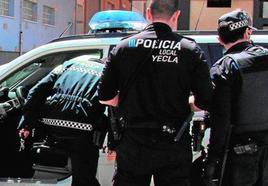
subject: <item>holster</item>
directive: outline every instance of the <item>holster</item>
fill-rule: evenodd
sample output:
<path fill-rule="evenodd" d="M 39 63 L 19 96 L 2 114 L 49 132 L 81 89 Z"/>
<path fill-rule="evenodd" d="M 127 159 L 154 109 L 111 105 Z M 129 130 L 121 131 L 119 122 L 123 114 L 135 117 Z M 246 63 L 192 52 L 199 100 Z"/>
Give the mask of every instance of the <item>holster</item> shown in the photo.
<path fill-rule="evenodd" d="M 105 131 L 99 131 L 95 130 L 97 131 L 93 131 L 93 145 L 94 143 L 97 147 L 98 146 L 99 149 L 103 148 L 103 145 L 105 138 L 107 132 Z"/>

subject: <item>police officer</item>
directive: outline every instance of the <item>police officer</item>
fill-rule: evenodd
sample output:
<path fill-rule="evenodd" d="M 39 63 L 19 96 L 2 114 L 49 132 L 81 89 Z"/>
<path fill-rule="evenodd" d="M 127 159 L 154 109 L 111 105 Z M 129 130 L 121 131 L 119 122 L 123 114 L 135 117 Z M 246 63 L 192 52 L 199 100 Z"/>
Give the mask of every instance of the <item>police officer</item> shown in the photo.
<path fill-rule="evenodd" d="M 54 137 L 66 150 L 70 157 L 72 165 L 72 186 L 98 186 L 99 184 L 96 178 L 96 174 L 99 154 L 99 149 L 93 142 L 93 136 L 99 133 L 96 131 L 104 131 L 108 125 L 105 121 L 104 111 L 105 107 L 99 103 L 98 99 L 97 90 L 98 81 L 100 77 L 104 65 L 97 60 L 83 61 L 72 59 L 57 67 L 31 89 L 28 95 L 26 103 L 24 107 L 24 117 L 21 123 L 20 136 L 27 137 L 39 119 L 46 127 L 50 135 Z M 103 126 L 105 123 L 107 126 Z"/>
<path fill-rule="evenodd" d="M 225 150 L 229 147 L 229 152 L 226 166 L 224 174 L 223 185 L 234 186 L 268 186 L 268 126 L 267 122 L 268 118 L 268 112 L 267 108 L 268 100 L 268 84 L 266 80 L 268 76 L 268 49 L 255 45 L 250 41 L 250 37 L 254 29 L 249 16 L 245 11 L 239 9 L 220 16 L 218 23 L 218 28 L 219 42 L 226 50 L 223 58 L 219 59 L 213 66 L 210 71 L 215 87 L 213 97 L 213 102 L 211 116 L 212 120 L 212 124 L 208 165 L 206 173 L 207 185 L 212 184 L 211 179 L 212 179 L 217 162 L 221 160 Z"/>
<path fill-rule="evenodd" d="M 99 86 L 99 94 L 101 103 L 118 107 L 119 114 L 124 120 L 124 130 L 122 139 L 116 149 L 117 155 L 117 171 L 114 181 L 114 185 L 125 186 L 132 185 L 145 186 L 150 184 L 151 176 L 154 175 L 154 184 L 166 186 L 175 185 L 189 185 L 189 175 L 192 159 L 191 143 L 188 128 L 178 142 L 174 142 L 174 137 L 191 111 L 188 100 L 191 90 L 195 96 L 195 102 L 191 101 L 192 105 L 199 109 L 203 109 L 207 110 L 209 105 L 212 91 L 212 85 L 210 81 L 208 67 L 205 59 L 204 54 L 195 41 L 172 32 L 177 26 L 177 20 L 180 14 L 177 8 L 178 0 L 153 0 L 149 8 L 146 13 L 147 19 L 151 23 L 142 31 L 123 40 L 113 49 L 108 58 Z"/>

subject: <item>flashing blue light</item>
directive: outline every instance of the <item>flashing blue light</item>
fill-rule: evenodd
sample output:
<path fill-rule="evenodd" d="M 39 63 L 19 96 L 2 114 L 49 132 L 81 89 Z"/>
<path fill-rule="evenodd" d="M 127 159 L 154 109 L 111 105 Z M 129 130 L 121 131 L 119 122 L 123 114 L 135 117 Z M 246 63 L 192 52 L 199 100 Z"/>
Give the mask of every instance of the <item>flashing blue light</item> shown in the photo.
<path fill-rule="evenodd" d="M 140 30 L 144 29 L 147 24 L 146 20 L 143 16 L 136 12 L 131 11 L 115 10 L 111 10 L 107 11 L 102 11 L 95 14 L 91 19 L 89 23 L 89 26 L 94 33 L 94 31 L 103 30 L 110 30 L 114 29 L 129 30 Z"/>

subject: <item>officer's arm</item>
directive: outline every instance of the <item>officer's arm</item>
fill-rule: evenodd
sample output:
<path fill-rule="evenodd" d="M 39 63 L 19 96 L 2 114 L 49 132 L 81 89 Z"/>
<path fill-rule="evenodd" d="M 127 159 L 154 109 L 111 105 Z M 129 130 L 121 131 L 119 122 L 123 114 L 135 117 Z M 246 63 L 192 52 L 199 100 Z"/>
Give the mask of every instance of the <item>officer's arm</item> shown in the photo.
<path fill-rule="evenodd" d="M 228 84 L 220 83 L 216 83 L 216 84 L 213 95 L 212 108 L 210 113 L 211 119 L 211 124 L 210 145 L 210 149 L 209 156 L 214 158 L 218 158 L 221 157 L 224 151 L 225 141 L 228 131 L 228 129 L 231 123 L 231 88 Z"/>
<path fill-rule="evenodd" d="M 227 67 L 232 66 L 229 58 L 221 63 L 217 64 L 217 63 L 212 67 L 210 71 L 215 87 L 214 86 L 211 114 L 211 127 L 210 144 L 210 148 L 209 157 L 221 157 L 224 151 L 225 143 L 229 128 L 231 124 L 231 120 L 232 106 L 231 108 L 232 99 L 234 99 L 234 91 L 235 83 L 234 79 L 239 79 L 233 76 L 235 75 L 232 69 Z"/>
<path fill-rule="evenodd" d="M 101 104 L 104 104 L 113 106 L 117 106 L 118 104 L 118 92 L 119 88 L 118 83 L 118 73 L 117 75 L 116 70 L 115 63 L 119 60 L 118 57 L 118 53 L 116 56 L 115 48 L 109 55 L 109 56 L 106 61 L 106 62 L 102 75 L 100 79 L 98 90 L 99 99 Z"/>
<path fill-rule="evenodd" d="M 23 109 L 23 113 L 24 115 L 20 122 L 19 127 L 18 125 L 18 129 L 25 128 L 31 129 L 35 123 L 38 118 L 40 113 L 40 109 L 45 102 L 47 98 L 52 91 L 53 86 L 55 82 L 57 79 L 58 75 L 54 70 L 45 77 L 40 81 L 30 90 L 26 100 L 26 102 Z"/>
<path fill-rule="evenodd" d="M 191 110 L 195 112 L 202 111 L 202 109 L 201 109 L 195 105 L 195 100 L 194 96 L 190 96 L 189 99 L 189 103 Z"/>
<path fill-rule="evenodd" d="M 210 104 L 211 104 L 212 94 L 212 85 L 206 60 L 204 53 L 200 48 L 199 46 L 196 46 L 194 50 L 193 51 L 194 54 L 192 55 L 193 59 L 193 69 L 191 80 L 191 90 L 195 98 L 195 102 L 194 103 L 197 108 L 204 110 L 209 110 Z"/>
<path fill-rule="evenodd" d="M 118 97 L 119 99 L 118 93 L 113 99 L 105 101 L 100 100 L 100 103 L 103 104 L 113 106 L 115 107 L 118 106 Z"/>

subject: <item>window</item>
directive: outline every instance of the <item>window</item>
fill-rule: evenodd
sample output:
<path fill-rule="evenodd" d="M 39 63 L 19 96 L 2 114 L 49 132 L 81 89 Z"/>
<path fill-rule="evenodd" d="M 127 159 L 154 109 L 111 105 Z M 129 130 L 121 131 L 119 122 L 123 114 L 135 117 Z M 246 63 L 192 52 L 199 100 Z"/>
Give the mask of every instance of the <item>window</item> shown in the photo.
<path fill-rule="evenodd" d="M 98 59 L 102 58 L 103 52 L 101 49 L 90 49 L 92 50 L 73 51 L 69 52 L 65 52 L 55 53 L 45 56 L 43 56 L 33 61 L 30 61 L 29 64 L 21 69 L 19 69 L 14 73 L 12 74 L 0 84 L 0 88 L 3 87 L 13 88 L 19 85 L 23 85 L 25 87 L 29 89 L 37 82 L 41 79 L 57 66 L 65 62 L 66 61 L 78 56 L 84 55 L 91 56 L 86 58 L 86 59 L 91 58 L 98 58 Z"/>
<path fill-rule="evenodd" d="M 51 25 L 55 25 L 55 9 L 51 7 L 47 6 L 44 5 L 43 8 L 43 23 L 46 24 Z"/>
<path fill-rule="evenodd" d="M 14 16 L 14 0 L 0 0 L 0 15 L 9 16 Z"/>
<path fill-rule="evenodd" d="M 37 22 L 37 2 L 35 1 L 28 0 L 24 0 L 23 3 L 23 17 L 24 19 L 32 21 Z"/>
<path fill-rule="evenodd" d="M 268 18 L 268 2 L 263 2 L 262 16 L 264 18 Z"/>
<path fill-rule="evenodd" d="M 207 7 L 231 7 L 231 0 L 208 0 L 207 3 Z"/>

